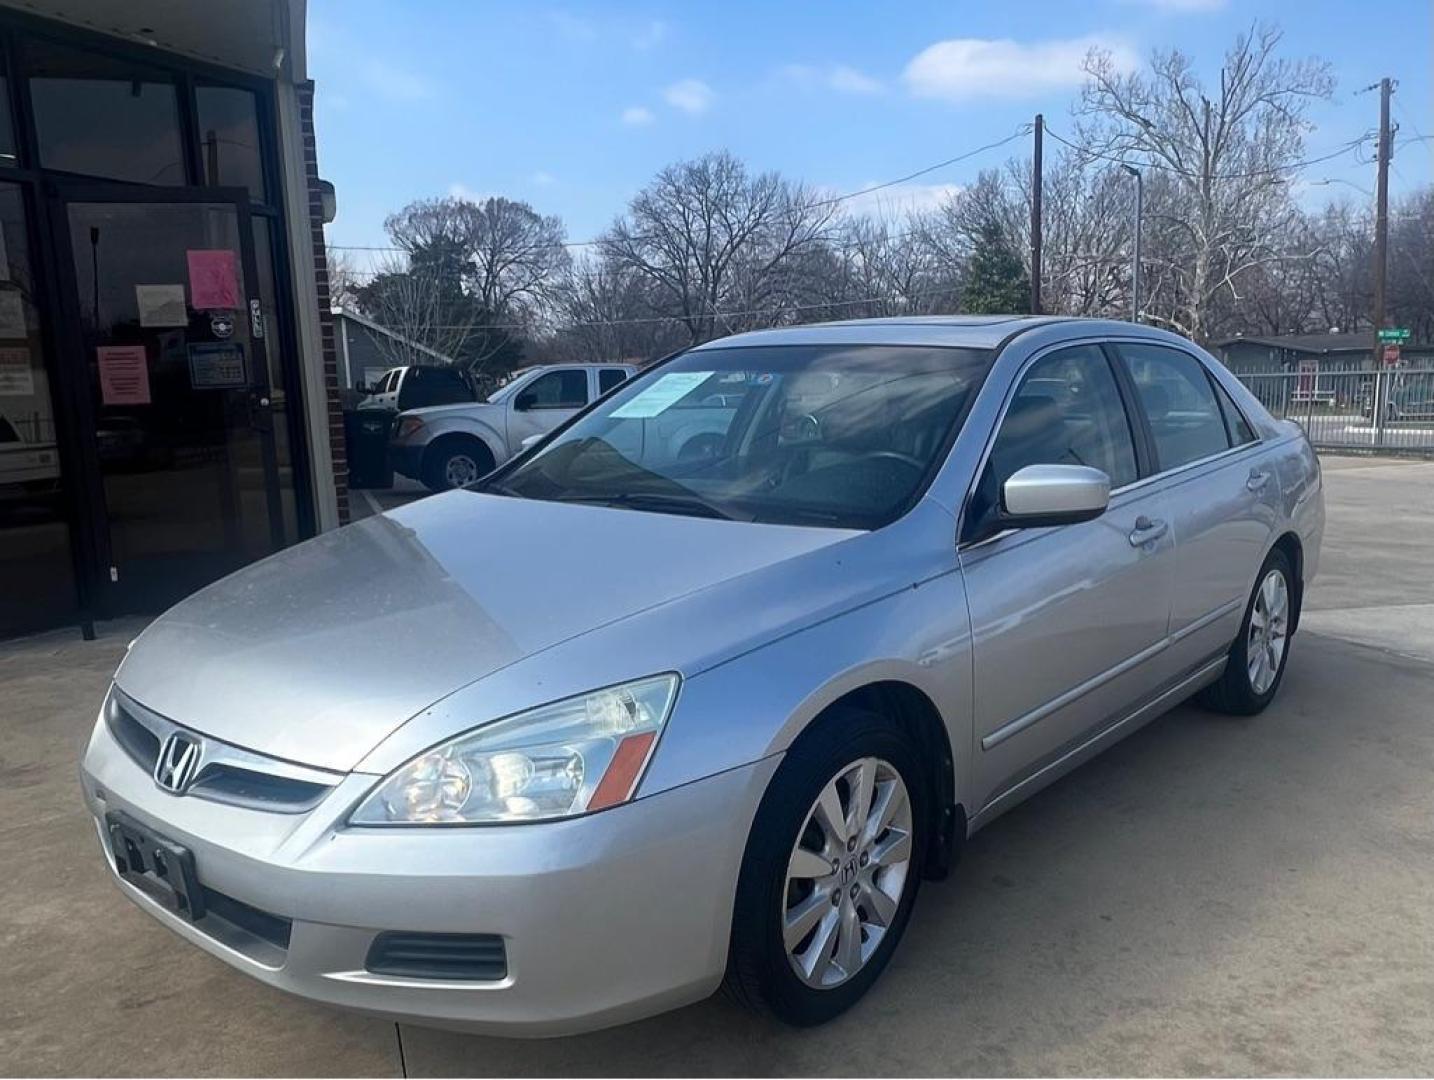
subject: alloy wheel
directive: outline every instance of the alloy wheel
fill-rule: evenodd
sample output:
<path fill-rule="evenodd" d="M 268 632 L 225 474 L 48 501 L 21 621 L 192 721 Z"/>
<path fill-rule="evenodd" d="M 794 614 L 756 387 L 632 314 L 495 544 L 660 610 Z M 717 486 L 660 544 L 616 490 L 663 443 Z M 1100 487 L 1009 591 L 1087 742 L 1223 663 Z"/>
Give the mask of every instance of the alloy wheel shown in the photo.
<path fill-rule="evenodd" d="M 805 985 L 827 990 L 847 982 L 870 960 L 896 916 L 912 861 L 912 803 L 905 783 L 894 765 L 877 757 L 863 757 L 843 767 L 824 787 L 809 810 L 789 859 L 781 913 L 783 942 L 793 969 Z"/>
<path fill-rule="evenodd" d="M 1251 688 L 1256 695 L 1263 695 L 1269 691 L 1278 675 L 1286 647 L 1288 631 L 1289 593 L 1284 574 L 1277 568 L 1269 571 L 1258 587 L 1250 619 L 1246 646 L 1247 672 Z"/>

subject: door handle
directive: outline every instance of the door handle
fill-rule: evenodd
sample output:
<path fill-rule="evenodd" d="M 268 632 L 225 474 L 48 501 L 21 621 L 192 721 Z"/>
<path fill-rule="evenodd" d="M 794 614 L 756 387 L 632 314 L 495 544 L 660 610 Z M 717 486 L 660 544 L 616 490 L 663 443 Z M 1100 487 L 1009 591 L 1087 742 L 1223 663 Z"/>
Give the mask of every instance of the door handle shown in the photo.
<path fill-rule="evenodd" d="M 1269 474 L 1258 469 L 1252 469 L 1247 480 L 1246 488 L 1252 492 L 1257 492 L 1263 489 L 1269 479 Z"/>
<path fill-rule="evenodd" d="M 1142 515 L 1137 518 L 1133 529 L 1128 538 L 1131 546 L 1140 547 L 1159 539 L 1165 535 L 1168 530 L 1168 524 L 1162 520 L 1154 520 Z"/>

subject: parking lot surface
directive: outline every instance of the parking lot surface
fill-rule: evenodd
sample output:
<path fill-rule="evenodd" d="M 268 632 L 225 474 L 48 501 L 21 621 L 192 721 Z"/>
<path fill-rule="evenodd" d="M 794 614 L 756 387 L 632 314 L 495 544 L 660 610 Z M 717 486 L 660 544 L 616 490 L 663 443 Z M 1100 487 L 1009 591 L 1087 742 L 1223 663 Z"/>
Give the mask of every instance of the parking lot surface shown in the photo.
<path fill-rule="evenodd" d="M 1256 719 L 1234 720 L 1182 706 L 1011 812 L 973 838 L 952 881 L 925 886 L 904 944 L 875 992 L 838 1022 L 802 1032 L 752 1018 L 719 998 L 621 1029 L 561 1041 L 513 1042 L 396 1025 L 308 1005 L 258 985 L 176 938 L 127 903 L 110 883 L 77 791 L 75 764 L 109 676 L 139 623 L 108 624 L 95 644 L 64 631 L 0 647 L 0 848 L 4 979 L 0 981 L 0 1072 L 54 1074 L 502 1075 L 581 1074 L 1426 1074 L 1434 1063 L 1434 782 L 1434 463 L 1358 458 L 1325 459 L 1329 519 L 1323 562 L 1277 703 Z"/>

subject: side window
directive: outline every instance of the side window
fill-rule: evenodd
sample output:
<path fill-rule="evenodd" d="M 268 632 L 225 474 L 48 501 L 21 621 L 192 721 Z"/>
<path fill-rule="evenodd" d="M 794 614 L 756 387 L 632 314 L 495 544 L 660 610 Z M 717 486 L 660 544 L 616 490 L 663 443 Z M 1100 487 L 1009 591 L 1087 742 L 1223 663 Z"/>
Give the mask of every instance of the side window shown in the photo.
<path fill-rule="evenodd" d="M 472 396 L 459 373 L 451 369 L 436 367 L 414 367 L 409 370 L 400 393 L 399 406 L 401 410 L 472 400 Z"/>
<path fill-rule="evenodd" d="M 1117 347 L 1128 366 L 1154 438 L 1158 469 L 1164 471 L 1223 451 L 1230 446 L 1223 418 L 1209 378 L 1198 360 L 1183 351 L 1162 346 L 1125 343 Z"/>
<path fill-rule="evenodd" d="M 587 375 L 584 369 L 568 369 L 546 373 L 518 392 L 518 397 L 532 401 L 528 408 L 582 408 L 587 402 Z"/>
<path fill-rule="evenodd" d="M 626 371 L 622 369 L 601 369 L 598 374 L 599 393 L 603 395 L 626 380 L 628 376 Z"/>
<path fill-rule="evenodd" d="M 1009 476 L 1032 464 L 1075 464 L 1095 467 L 1109 475 L 1113 489 L 1136 481 L 1138 472 L 1132 428 L 1106 355 L 1096 346 L 1077 346 L 1052 353 L 1035 362 L 1022 378 L 1004 416 L 967 514 L 967 537 L 980 530 L 998 506 L 1001 489 Z"/>
<path fill-rule="evenodd" d="M 1213 380 L 1215 384 L 1218 399 L 1232 443 L 1238 446 L 1253 442 L 1256 438 L 1252 429 L 1227 392 L 1217 381 Z"/>

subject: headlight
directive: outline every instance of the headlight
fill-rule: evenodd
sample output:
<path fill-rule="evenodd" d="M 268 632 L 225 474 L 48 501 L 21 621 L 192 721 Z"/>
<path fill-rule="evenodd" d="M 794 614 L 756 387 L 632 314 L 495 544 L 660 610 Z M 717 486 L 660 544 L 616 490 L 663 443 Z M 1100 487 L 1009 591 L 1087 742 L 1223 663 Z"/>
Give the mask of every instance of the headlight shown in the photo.
<path fill-rule="evenodd" d="M 396 771 L 368 795 L 349 819 L 354 825 L 408 825 L 529 821 L 577 815 L 627 801 L 632 795 L 671 708 L 680 681 L 674 673 L 609 688 L 534 709 L 482 727 L 420 755 Z"/>
<path fill-rule="evenodd" d="M 424 422 L 422 418 L 409 416 L 400 416 L 395 423 L 394 436 L 399 439 L 405 439 L 413 435 L 424 427 Z"/>

